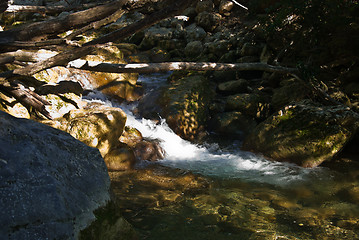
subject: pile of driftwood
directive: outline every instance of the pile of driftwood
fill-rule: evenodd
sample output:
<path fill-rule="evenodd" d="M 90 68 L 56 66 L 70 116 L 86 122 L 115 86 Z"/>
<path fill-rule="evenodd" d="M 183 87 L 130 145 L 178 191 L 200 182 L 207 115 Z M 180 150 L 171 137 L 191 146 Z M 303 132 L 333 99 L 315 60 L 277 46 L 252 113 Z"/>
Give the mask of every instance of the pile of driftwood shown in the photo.
<path fill-rule="evenodd" d="M 60 13 L 64 11 L 70 11 L 75 12 L 67 15 L 61 14 L 49 20 L 31 23 L 0 32 L 0 68 L 9 63 L 18 66 L 13 70 L 4 71 L 0 73 L 0 91 L 17 99 L 20 103 L 37 111 L 46 117 L 51 118 L 45 107 L 49 103 L 37 93 L 28 87 L 37 81 L 32 76 L 40 71 L 57 66 L 62 66 L 92 71 L 120 73 L 131 72 L 145 73 L 163 71 L 178 70 L 260 70 L 274 72 L 296 73 L 297 69 L 288 68 L 260 63 L 243 63 L 239 64 L 175 62 L 136 64 L 111 64 L 90 62 L 79 59 L 92 53 L 101 45 L 116 41 L 120 41 L 137 32 L 141 31 L 162 20 L 172 16 L 178 15 L 194 1 L 190 0 L 165 1 L 161 10 L 148 15 L 141 20 L 125 27 L 114 31 L 81 45 L 75 38 L 88 31 L 98 29 L 118 20 L 129 8 L 126 0 L 118 0 L 100 4 L 83 4 L 79 6 L 56 6 L 52 7 L 40 6 L 18 6 L 12 5 L 4 7 L 0 6 L 1 11 L 14 12 L 37 12 L 43 14 L 49 14 Z M 45 59 L 37 58 L 34 50 L 45 49 L 54 51 L 58 54 Z M 72 33 L 63 37 L 59 37 L 63 33 L 72 29 Z"/>

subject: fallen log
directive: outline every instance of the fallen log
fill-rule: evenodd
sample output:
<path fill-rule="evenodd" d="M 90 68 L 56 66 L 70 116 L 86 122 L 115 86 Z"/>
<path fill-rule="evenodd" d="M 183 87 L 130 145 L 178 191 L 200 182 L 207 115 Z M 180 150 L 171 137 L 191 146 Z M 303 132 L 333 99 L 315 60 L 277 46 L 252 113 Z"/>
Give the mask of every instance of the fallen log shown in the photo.
<path fill-rule="evenodd" d="M 13 56 L 0 56 L 0 65 L 7 64 L 5 63 L 10 63 L 15 61 L 15 57 Z"/>
<path fill-rule="evenodd" d="M 36 93 L 27 88 L 23 85 L 17 81 L 13 81 L 9 84 L 5 84 L 5 85 L 0 84 L 0 90 L 6 92 L 12 96 L 19 102 L 24 106 L 33 108 L 42 114 L 48 119 L 52 119 L 51 115 L 50 114 L 46 109 L 45 105 L 52 105 Z"/>
<path fill-rule="evenodd" d="M 9 5 L 4 12 L 11 13 L 28 12 L 50 14 L 73 11 L 78 11 L 94 7 L 101 4 L 95 3 L 89 3 L 87 4 L 83 4 L 75 6 L 67 6 L 63 5 L 51 6 L 39 6 L 19 5 Z"/>
<path fill-rule="evenodd" d="M 0 62 L 1 64 L 1 59 L 10 58 L 15 58 L 13 59 L 22 62 L 36 62 L 45 60 L 58 54 L 57 52 L 51 51 L 45 51 L 41 50 L 37 51 L 32 51 L 19 50 L 12 52 L 8 52 L 0 54 Z"/>
<path fill-rule="evenodd" d="M 13 74 L 17 75 L 30 76 L 36 73 L 49 68 L 57 66 L 66 66 L 67 63 L 83 56 L 91 54 L 96 48 L 96 46 L 89 46 L 85 47 L 82 47 L 75 50 L 69 50 L 63 53 L 58 54 L 52 57 L 46 59 L 42 61 L 29 65 L 25 67 L 13 70 Z"/>
<path fill-rule="evenodd" d="M 79 69 L 84 70 L 101 72 L 118 73 L 147 73 L 164 72 L 177 70 L 200 71 L 226 71 L 230 70 L 239 71 L 251 71 L 255 70 L 260 71 L 273 72 L 291 74 L 298 74 L 299 72 L 297 68 L 291 68 L 279 66 L 275 66 L 263 63 L 222 63 L 200 62 L 174 62 L 152 63 L 126 64 L 115 64 L 91 61 L 82 60 L 78 59 L 69 63 L 66 67 Z"/>
<path fill-rule="evenodd" d="M 83 33 L 92 29 L 99 29 L 99 28 L 108 24 L 114 22 L 120 18 L 125 12 L 125 10 L 120 9 L 111 15 L 105 18 L 95 22 L 93 22 L 88 25 L 83 27 L 83 28 L 76 30 L 67 36 L 66 35 L 65 39 L 70 40 L 74 39 L 74 38 Z"/>
<path fill-rule="evenodd" d="M 84 26 L 91 22 L 99 20 L 104 18 L 114 13 L 125 4 L 128 0 L 118 0 L 108 4 L 99 6 L 82 11 L 73 13 L 66 16 L 61 16 L 51 20 L 33 23 L 15 28 L 5 31 L 0 32 L 0 44 L 5 45 L 11 43 L 15 41 L 29 41 L 39 37 L 48 35 L 61 33 L 74 28 Z"/>

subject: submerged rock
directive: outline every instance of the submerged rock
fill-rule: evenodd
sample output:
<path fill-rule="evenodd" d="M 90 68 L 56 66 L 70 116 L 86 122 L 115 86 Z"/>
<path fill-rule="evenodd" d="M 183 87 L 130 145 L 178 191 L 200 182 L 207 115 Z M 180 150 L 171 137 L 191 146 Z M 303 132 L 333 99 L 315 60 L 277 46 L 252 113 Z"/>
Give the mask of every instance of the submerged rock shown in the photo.
<path fill-rule="evenodd" d="M 359 127 L 359 115 L 343 105 L 337 106 L 321 106 L 316 104 L 309 100 L 305 100 L 298 103 L 287 106 L 257 126 L 245 140 L 243 144 L 243 149 L 261 153 L 270 158 L 279 161 L 285 161 L 292 162 L 304 167 L 314 167 L 319 165 L 323 162 L 332 159 L 351 139 L 355 134 Z"/>
<path fill-rule="evenodd" d="M 110 181 L 105 164 L 98 150 L 87 146 L 66 133 L 42 124 L 26 119 L 18 119 L 0 111 L 0 209 L 1 213 L 0 222 L 1 227 L 0 232 L 1 239 L 77 239 L 78 232 L 88 226 L 94 218 L 93 211 L 98 208 L 105 205 L 110 199 L 109 193 Z"/>

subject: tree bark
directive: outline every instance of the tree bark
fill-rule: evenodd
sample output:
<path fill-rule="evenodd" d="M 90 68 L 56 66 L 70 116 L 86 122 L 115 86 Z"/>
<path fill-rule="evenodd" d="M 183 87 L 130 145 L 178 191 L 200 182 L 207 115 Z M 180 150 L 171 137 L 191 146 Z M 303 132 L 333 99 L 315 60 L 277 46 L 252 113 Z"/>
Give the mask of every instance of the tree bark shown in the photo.
<path fill-rule="evenodd" d="M 69 12 L 70 11 L 80 11 L 84 9 L 91 8 L 96 6 L 100 4 L 96 3 L 87 3 L 89 4 L 85 4 L 74 6 L 66 6 L 62 5 L 54 6 L 37 6 L 17 5 L 11 5 L 7 7 L 4 11 L 10 13 L 27 12 L 31 12 L 47 14 L 60 13 L 65 11 Z"/>
<path fill-rule="evenodd" d="M 6 31 L 0 32 L 0 44 L 5 45 L 11 43 L 15 41 L 28 41 L 32 40 L 41 36 L 45 36 L 51 34 L 56 34 L 78 27 L 86 25 L 91 22 L 99 20 L 104 18 L 112 14 L 124 5 L 128 0 L 118 0 L 111 3 L 104 5 L 95 7 L 90 9 L 59 17 L 48 21 L 38 22 L 19 27 Z"/>
<path fill-rule="evenodd" d="M 58 52 L 50 51 L 43 52 L 39 51 L 32 51 L 18 50 L 14 52 L 8 52 L 0 54 L 0 65 L 1 63 L 1 59 L 10 58 L 15 58 L 13 59 L 22 62 L 36 62 L 45 60 L 58 54 Z"/>
<path fill-rule="evenodd" d="M 89 30 L 93 29 L 97 29 L 112 22 L 114 22 L 122 16 L 125 12 L 125 11 L 121 9 L 117 11 L 110 16 L 107 17 L 96 22 L 93 22 L 86 26 L 80 29 L 76 30 L 72 33 L 69 35 L 65 37 L 65 39 L 70 40 L 74 39 L 77 36 Z"/>
<path fill-rule="evenodd" d="M 49 119 L 53 119 L 52 118 L 48 111 L 46 110 L 45 105 L 51 105 L 50 103 L 34 92 L 28 89 L 20 83 L 16 81 L 12 81 L 11 84 L 1 85 L 0 84 L 0 89 L 4 89 L 3 90 L 11 95 L 18 101 L 23 105 L 27 107 L 32 107 Z"/>
<path fill-rule="evenodd" d="M 13 56 L 0 56 L 0 65 L 7 64 L 5 63 L 10 63 L 14 61 L 15 61 L 15 57 Z"/>
<path fill-rule="evenodd" d="M 145 73 L 164 72 L 177 70 L 200 71 L 206 71 L 210 70 L 215 71 L 226 71 L 230 70 L 239 71 L 251 71 L 255 70 L 260 71 L 275 72 L 289 74 L 298 74 L 298 68 L 290 68 L 270 65 L 262 63 L 221 63 L 199 62 L 175 62 L 153 63 L 127 64 L 114 64 L 90 61 L 82 60 L 76 60 L 68 64 L 68 67 L 73 68 L 84 70 L 101 72 L 120 73 Z"/>
<path fill-rule="evenodd" d="M 96 46 L 89 46 L 85 47 L 82 47 L 75 50 L 69 50 L 63 53 L 58 54 L 54 56 L 39 62 L 26 66 L 26 67 L 13 70 L 13 74 L 17 75 L 30 76 L 35 74 L 41 71 L 52 67 L 59 66 L 66 66 L 66 64 L 70 61 L 77 59 L 81 57 L 92 53 L 96 48 Z"/>

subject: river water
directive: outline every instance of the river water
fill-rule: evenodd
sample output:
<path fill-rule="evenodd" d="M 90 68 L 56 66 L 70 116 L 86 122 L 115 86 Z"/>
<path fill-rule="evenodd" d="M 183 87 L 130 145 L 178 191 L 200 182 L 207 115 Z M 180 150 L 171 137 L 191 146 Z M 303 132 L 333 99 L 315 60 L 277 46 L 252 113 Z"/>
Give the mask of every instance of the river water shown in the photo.
<path fill-rule="evenodd" d="M 140 163 L 135 171 L 110 173 L 114 191 L 122 207 L 124 217 L 138 230 L 141 239 L 359 239 L 359 170 L 350 167 L 343 171 L 335 171 L 325 167 L 319 167 L 311 169 L 303 168 L 287 163 L 272 162 L 261 156 L 240 150 L 240 142 L 225 140 L 197 145 L 181 139 L 169 128 L 164 119 L 158 123 L 136 116 L 131 112 L 137 105 L 120 105 L 97 92 L 87 95 L 88 101 L 98 101 L 114 107 L 120 107 L 128 114 L 127 125 L 137 128 L 144 137 L 158 139 L 166 154 L 165 158 L 157 163 Z M 139 80 L 150 91 L 154 91 L 167 80 L 168 73 L 140 76 Z"/>

